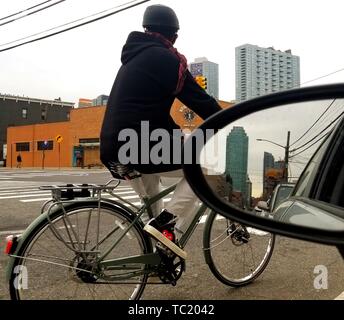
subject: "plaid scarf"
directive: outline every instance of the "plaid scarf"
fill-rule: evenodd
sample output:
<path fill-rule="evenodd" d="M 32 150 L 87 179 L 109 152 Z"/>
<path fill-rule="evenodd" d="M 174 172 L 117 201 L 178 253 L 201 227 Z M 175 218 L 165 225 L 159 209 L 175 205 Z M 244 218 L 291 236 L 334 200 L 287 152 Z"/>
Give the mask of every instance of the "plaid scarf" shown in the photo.
<path fill-rule="evenodd" d="M 162 42 L 169 50 L 170 51 L 176 55 L 179 61 L 178 80 L 177 84 L 176 89 L 174 92 L 175 96 L 179 94 L 183 87 L 186 76 L 186 72 L 188 67 L 187 65 L 187 61 L 186 57 L 178 52 L 176 48 L 174 48 L 172 42 L 170 41 L 162 35 L 158 33 L 154 32 L 146 32 L 146 33 L 155 37 L 161 40 Z"/>

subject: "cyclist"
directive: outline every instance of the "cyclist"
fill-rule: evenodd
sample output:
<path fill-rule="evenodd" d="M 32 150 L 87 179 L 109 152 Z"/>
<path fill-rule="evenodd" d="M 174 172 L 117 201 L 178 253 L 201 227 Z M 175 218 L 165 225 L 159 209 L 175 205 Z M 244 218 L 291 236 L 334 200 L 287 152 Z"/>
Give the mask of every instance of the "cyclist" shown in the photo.
<path fill-rule="evenodd" d="M 186 58 L 176 50 L 173 46 L 178 36 L 179 22 L 176 14 L 171 8 L 161 5 L 153 5 L 146 8 L 143 18 L 144 32 L 131 32 L 123 48 L 121 59 L 122 65 L 118 72 L 111 91 L 101 130 L 101 160 L 114 176 L 123 178 L 128 176 L 135 191 L 141 196 L 146 195 L 151 197 L 160 192 L 160 177 L 182 177 L 171 199 L 163 209 L 161 201 L 155 209 L 154 217 L 145 227 L 146 231 L 180 257 L 186 257 L 185 252 L 177 246 L 177 238 L 173 231 L 183 232 L 192 216 L 189 212 L 198 205 L 198 200 L 183 177 L 180 163 L 173 162 L 173 152 L 170 147 L 178 140 L 173 133 L 179 128 L 170 116 L 170 110 L 175 98 L 177 98 L 204 119 L 221 110 L 215 99 L 209 95 L 197 84 L 188 70 Z M 136 154 L 128 161 L 121 161 L 121 149 L 128 141 L 123 141 L 122 131 L 127 129 L 137 132 Z M 169 141 L 169 146 L 160 141 L 144 141 L 143 128 L 147 128 L 149 135 L 156 129 L 163 129 L 168 133 Z M 159 143 L 165 160 L 159 163 L 152 160 L 150 156 L 152 151 L 157 148 Z M 133 179 L 137 172 L 141 179 Z M 182 140 L 179 135 L 178 145 Z"/>

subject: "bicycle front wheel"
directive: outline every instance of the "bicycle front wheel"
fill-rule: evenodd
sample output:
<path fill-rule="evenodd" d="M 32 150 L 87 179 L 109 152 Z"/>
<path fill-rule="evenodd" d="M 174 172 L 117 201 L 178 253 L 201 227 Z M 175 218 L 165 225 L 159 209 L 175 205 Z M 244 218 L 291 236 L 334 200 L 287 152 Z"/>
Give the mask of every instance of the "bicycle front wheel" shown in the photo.
<path fill-rule="evenodd" d="M 12 278 L 9 283 L 11 298 L 18 300 L 102 300 L 109 299 L 114 300 L 139 299 L 145 287 L 147 280 L 147 275 L 144 271 L 147 266 L 144 264 L 119 268 L 110 271 L 99 268 L 97 260 L 103 253 L 108 251 L 116 240 L 123 235 L 123 231 L 132 221 L 133 215 L 124 209 L 102 202 L 98 211 L 98 201 L 90 202 L 76 203 L 63 210 L 61 208 L 52 213 L 49 218 L 44 220 L 34 228 L 19 251 L 12 272 Z M 136 223 L 105 259 L 114 259 L 144 254 L 152 251 L 151 243 L 148 237 L 144 234 L 141 223 Z"/>
<path fill-rule="evenodd" d="M 236 287 L 246 285 L 255 280 L 264 270 L 268 264 L 273 251 L 275 240 L 275 235 L 258 229 L 247 227 L 215 213 L 211 212 L 208 217 L 205 226 L 203 242 L 205 259 L 211 271 L 218 280 L 227 285 Z"/>

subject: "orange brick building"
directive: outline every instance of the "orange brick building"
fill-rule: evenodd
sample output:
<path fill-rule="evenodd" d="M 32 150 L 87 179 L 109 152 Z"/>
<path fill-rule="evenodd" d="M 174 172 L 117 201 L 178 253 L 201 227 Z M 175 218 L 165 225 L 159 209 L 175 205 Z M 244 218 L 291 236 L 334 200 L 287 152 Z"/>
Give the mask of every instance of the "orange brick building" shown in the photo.
<path fill-rule="evenodd" d="M 87 166 L 101 165 L 99 157 L 99 135 L 105 111 L 105 106 L 99 106 L 95 107 L 85 107 L 71 110 L 70 115 L 70 120 L 66 122 L 10 127 L 7 130 L 7 167 L 15 167 L 18 153 L 22 158 L 22 167 L 60 167 Z M 177 124 L 183 129 L 188 130 L 192 130 L 202 123 L 203 120 L 182 104 L 179 100 L 176 99 L 171 109 L 171 115 Z M 218 101 L 222 108 L 228 108 L 234 104 L 223 101 Z"/>

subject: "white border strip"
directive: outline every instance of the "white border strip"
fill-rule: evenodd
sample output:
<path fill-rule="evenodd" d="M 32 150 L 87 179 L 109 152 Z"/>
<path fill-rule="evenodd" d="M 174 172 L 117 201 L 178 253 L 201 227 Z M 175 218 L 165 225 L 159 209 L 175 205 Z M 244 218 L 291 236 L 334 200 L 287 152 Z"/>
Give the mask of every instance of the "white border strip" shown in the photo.
<path fill-rule="evenodd" d="M 333 300 L 344 300 L 344 292 L 343 292 L 338 296 Z"/>

